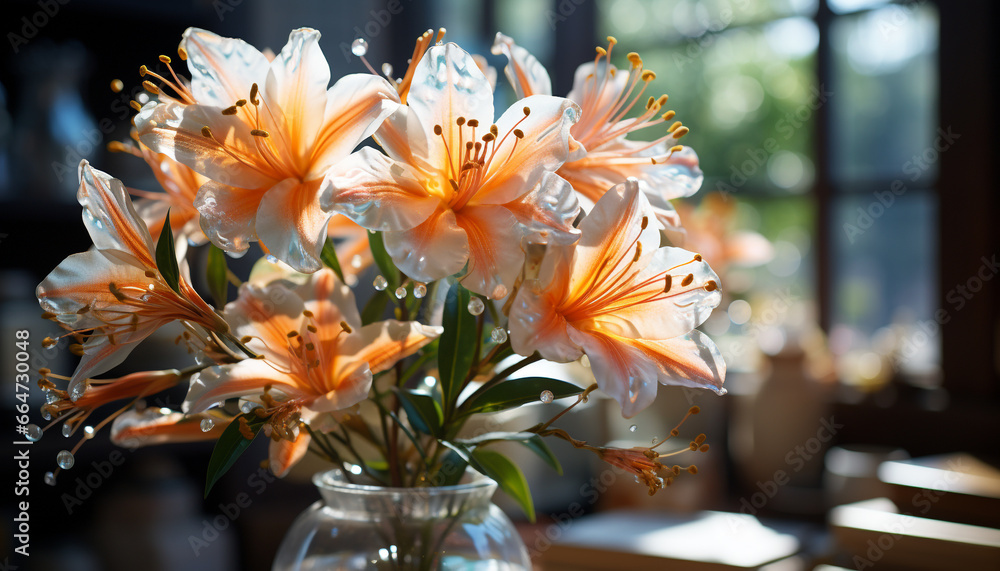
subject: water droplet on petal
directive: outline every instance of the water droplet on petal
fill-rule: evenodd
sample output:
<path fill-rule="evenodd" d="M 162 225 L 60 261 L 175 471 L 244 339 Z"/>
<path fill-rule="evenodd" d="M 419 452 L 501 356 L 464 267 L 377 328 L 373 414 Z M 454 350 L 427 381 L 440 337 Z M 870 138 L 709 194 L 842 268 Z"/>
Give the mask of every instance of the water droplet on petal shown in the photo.
<path fill-rule="evenodd" d="M 502 327 L 495 327 L 491 333 L 491 337 L 494 342 L 499 344 L 503 343 L 508 340 L 508 335 L 506 330 Z"/>
<path fill-rule="evenodd" d="M 354 55 L 358 57 L 362 57 L 366 55 L 368 50 L 368 44 L 366 40 L 362 38 L 357 38 L 352 42 L 351 46 L 351 50 Z"/>
<path fill-rule="evenodd" d="M 540 393 L 539 400 L 543 403 L 548 404 L 554 402 L 554 394 L 549 390 L 544 390 Z"/>
<path fill-rule="evenodd" d="M 77 384 L 70 390 L 69 395 L 71 401 L 75 402 L 83 395 L 86 390 L 86 384 L 82 382 Z"/>
<path fill-rule="evenodd" d="M 44 481 L 47 485 L 51 486 L 55 486 L 56 482 L 56 478 L 53 472 L 49 471 L 44 474 Z"/>
<path fill-rule="evenodd" d="M 260 406 L 258 403 L 250 402 L 249 401 L 241 403 L 240 410 L 245 414 L 249 413 L 256 408 Z"/>
<path fill-rule="evenodd" d="M 406 287 L 402 286 L 400 286 L 395 290 L 394 294 L 397 299 L 403 299 L 407 296 L 407 291 Z"/>
<path fill-rule="evenodd" d="M 67 438 L 71 436 L 73 432 L 73 428 L 70 424 L 66 423 L 64 423 L 61 428 L 61 432 L 63 436 Z"/>
<path fill-rule="evenodd" d="M 57 465 L 61 468 L 67 470 L 73 467 L 75 463 L 75 458 L 71 452 L 66 450 L 58 452 L 56 459 Z"/>
<path fill-rule="evenodd" d="M 50 391 L 46 393 L 46 403 L 53 403 L 57 401 L 61 400 L 61 398 L 57 393 Z"/>
<path fill-rule="evenodd" d="M 268 262 L 273 264 L 277 264 L 278 263 L 278 259 L 274 256 L 268 253 L 265 257 Z"/>
<path fill-rule="evenodd" d="M 419 299 L 425 297 L 427 290 L 426 285 L 422 283 L 418 283 L 414 285 L 413 292 L 414 297 Z"/>
<path fill-rule="evenodd" d="M 42 428 L 34 424 L 30 424 L 26 426 L 26 433 L 25 433 L 27 440 L 32 442 L 36 442 L 40 440 L 43 434 Z"/>
<path fill-rule="evenodd" d="M 41 411 L 41 415 L 44 420 L 49 420 L 53 419 L 51 414 L 47 408 L 42 408 Z"/>
<path fill-rule="evenodd" d="M 629 427 L 629 431 L 634 433 L 637 429 L 637 425 L 634 424 Z"/>
<path fill-rule="evenodd" d="M 384 75 L 388 77 L 392 75 L 393 69 L 392 65 L 388 63 L 383 63 L 381 66 L 381 70 Z"/>
<path fill-rule="evenodd" d="M 206 418 L 201 420 L 200 424 L 200 428 L 202 432 L 210 432 L 214 428 L 215 424 L 213 420 L 208 418 Z"/>
<path fill-rule="evenodd" d="M 384 291 L 388 285 L 388 281 L 383 275 L 379 275 L 375 277 L 373 283 L 373 287 L 378 291 Z"/>
<path fill-rule="evenodd" d="M 85 438 L 90 439 L 94 437 L 95 431 L 94 427 L 88 425 L 83 428 L 84 436 Z"/>
<path fill-rule="evenodd" d="M 483 313 L 485 306 L 484 302 L 478 297 L 473 297 L 468 304 L 468 311 L 473 315 L 477 316 Z"/>

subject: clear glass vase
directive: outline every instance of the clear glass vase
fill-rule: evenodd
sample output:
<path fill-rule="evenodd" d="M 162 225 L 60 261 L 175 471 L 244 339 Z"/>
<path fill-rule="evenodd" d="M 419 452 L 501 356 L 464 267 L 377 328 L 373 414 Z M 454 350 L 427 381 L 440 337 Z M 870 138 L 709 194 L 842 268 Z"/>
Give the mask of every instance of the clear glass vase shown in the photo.
<path fill-rule="evenodd" d="M 350 483 L 339 469 L 314 475 L 313 480 L 323 498 L 311 506 L 294 521 L 279 549 L 271 571 L 366 570 L 418 571 L 429 570 L 530 570 L 531 566 L 526 547 L 509 519 L 490 499 L 498 486 L 494 481 L 471 471 L 459 485 L 442 487 L 391 488 Z"/>

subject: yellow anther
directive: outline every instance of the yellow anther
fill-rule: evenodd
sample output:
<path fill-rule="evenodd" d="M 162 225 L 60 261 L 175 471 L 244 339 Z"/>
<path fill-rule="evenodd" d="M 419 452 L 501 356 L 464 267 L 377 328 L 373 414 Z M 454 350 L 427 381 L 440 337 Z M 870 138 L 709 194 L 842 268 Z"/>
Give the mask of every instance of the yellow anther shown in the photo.
<path fill-rule="evenodd" d="M 689 127 L 683 126 L 672 132 L 674 138 L 679 139 L 686 135 L 689 131 Z"/>
<path fill-rule="evenodd" d="M 142 84 L 145 89 L 151 93 L 155 95 L 160 94 L 160 89 L 155 85 L 151 82 L 145 79 Z"/>
<path fill-rule="evenodd" d="M 162 61 L 161 62 L 169 65 L 172 61 L 170 57 L 165 55 L 160 55 L 159 57 L 159 61 Z"/>
<path fill-rule="evenodd" d="M 207 125 L 202 127 L 201 132 L 202 135 L 207 138 L 213 138 L 212 131 Z"/>
<path fill-rule="evenodd" d="M 180 58 L 183 61 L 187 60 L 188 56 L 186 49 L 181 46 L 179 46 L 177 51 Z"/>
<path fill-rule="evenodd" d="M 147 74 L 148 70 L 147 66 L 143 65 L 141 65 L 139 71 L 140 78 L 141 77 L 143 77 Z"/>
<path fill-rule="evenodd" d="M 119 79 L 115 79 L 111 81 L 110 86 L 111 90 L 115 93 L 119 93 L 123 90 L 124 86 L 123 82 Z"/>
<path fill-rule="evenodd" d="M 222 110 L 222 114 L 225 115 L 235 115 L 238 111 L 238 107 L 234 105 Z"/>
<path fill-rule="evenodd" d="M 656 73 L 651 70 L 646 70 L 642 73 L 641 78 L 642 80 L 647 82 L 652 81 L 656 79 Z"/>
<path fill-rule="evenodd" d="M 253 136 L 265 138 L 269 137 L 269 133 L 265 130 L 258 129 L 254 129 L 250 132 Z"/>

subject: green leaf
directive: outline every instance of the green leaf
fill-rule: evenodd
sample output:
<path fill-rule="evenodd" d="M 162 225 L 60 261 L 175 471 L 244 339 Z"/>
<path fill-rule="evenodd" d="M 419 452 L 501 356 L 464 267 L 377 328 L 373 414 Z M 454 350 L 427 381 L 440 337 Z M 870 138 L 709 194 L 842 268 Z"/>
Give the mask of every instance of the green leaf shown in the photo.
<path fill-rule="evenodd" d="M 210 292 L 214 299 L 217 308 L 222 309 L 228 300 L 228 269 L 225 253 L 215 245 L 210 244 L 207 257 L 206 278 Z"/>
<path fill-rule="evenodd" d="M 541 458 L 561 476 L 564 474 L 560 463 L 549 447 L 541 436 L 536 434 L 531 438 L 521 441 L 522 444 L 537 454 Z"/>
<path fill-rule="evenodd" d="M 342 283 L 345 283 L 343 272 L 338 259 L 332 239 L 328 238 L 325 243 L 322 249 L 320 258 L 324 264 L 333 270 Z"/>
<path fill-rule="evenodd" d="M 419 431 L 432 436 L 439 435 L 443 418 L 440 406 L 431 396 L 401 389 L 396 391 L 402 405 L 412 426 Z"/>
<path fill-rule="evenodd" d="M 438 362 L 444 410 L 449 411 L 454 409 L 464 381 L 473 363 L 476 341 L 476 318 L 467 309 L 472 294 L 456 281 L 449 290 L 446 298 L 442 321 L 443 331 L 439 339 Z"/>
<path fill-rule="evenodd" d="M 369 233 L 369 246 L 372 252 L 374 260 L 381 273 L 386 279 L 391 290 L 395 290 L 400 284 L 400 275 L 399 271 L 394 264 L 390 256 L 385 249 L 382 232 L 377 232 L 373 234 Z"/>
<path fill-rule="evenodd" d="M 518 503 L 531 522 L 535 521 L 534 507 L 526 479 L 518 466 L 505 456 L 497 452 L 480 449 L 475 449 L 471 454 L 469 460 L 471 466 L 485 475 L 496 481 L 502 490 Z"/>
<path fill-rule="evenodd" d="M 176 256 L 175 246 L 170 221 L 170 213 L 168 209 L 156 248 L 156 260 L 157 268 L 166 282 L 175 292 L 179 293 L 179 278 L 180 274 Z"/>
<path fill-rule="evenodd" d="M 388 293 L 384 291 L 375 291 L 373 295 L 366 304 L 361 313 L 362 324 L 367 325 L 375 322 L 381 320 L 389 301 Z"/>
<path fill-rule="evenodd" d="M 497 442 L 507 441 L 518 442 L 537 454 L 560 475 L 562 475 L 562 469 L 558 460 L 542 438 L 537 434 L 529 432 L 489 432 L 470 439 L 458 439 L 453 442 L 464 447 L 475 447 Z"/>
<path fill-rule="evenodd" d="M 453 450 L 449 450 L 442 458 L 441 462 L 441 466 L 438 472 L 430 477 L 433 484 L 435 479 L 440 480 L 440 484 L 434 485 L 446 486 L 457 485 L 460 481 L 465 472 L 468 465 L 467 453 L 465 457 Z"/>
<path fill-rule="evenodd" d="M 554 379 L 542 377 L 527 377 L 525 378 L 506 380 L 487 390 L 472 400 L 463 403 L 462 410 L 464 414 L 469 414 L 487 412 L 495 412 L 517 407 L 527 403 L 539 401 L 541 393 L 546 390 L 551 391 L 555 400 L 580 394 L 585 390 L 574 384 Z"/>
<path fill-rule="evenodd" d="M 246 439 L 239 429 L 239 421 L 241 417 L 246 418 L 248 426 L 255 438 L 267 420 L 257 416 L 254 412 L 238 415 L 226 428 L 216 444 L 209 462 L 206 480 L 205 497 L 207 497 L 212 487 L 235 463 L 238 458 L 250 446 L 252 439 Z"/>

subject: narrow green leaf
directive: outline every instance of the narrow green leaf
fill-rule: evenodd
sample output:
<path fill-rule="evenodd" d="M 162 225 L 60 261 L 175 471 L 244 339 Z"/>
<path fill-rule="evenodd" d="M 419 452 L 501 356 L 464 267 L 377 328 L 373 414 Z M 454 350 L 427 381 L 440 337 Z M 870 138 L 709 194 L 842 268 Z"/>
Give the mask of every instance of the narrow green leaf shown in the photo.
<path fill-rule="evenodd" d="M 517 407 L 527 403 L 539 401 L 542 392 L 546 390 L 551 391 L 554 399 L 558 399 L 581 394 L 585 389 L 573 384 L 555 379 L 540 377 L 528 377 L 526 378 L 506 380 L 487 390 L 470 402 L 462 403 L 462 413 L 469 414 L 485 412 L 495 412 Z"/>
<path fill-rule="evenodd" d="M 239 415 L 229 424 L 220 437 L 216 444 L 209 462 L 206 480 L 205 497 L 207 497 L 212 487 L 235 463 L 238 458 L 250 446 L 252 439 L 245 438 L 239 429 L 239 418 L 245 417 L 250 430 L 255 438 L 267 420 L 260 418 L 252 412 Z"/>
<path fill-rule="evenodd" d="M 476 318 L 467 309 L 472 294 L 456 281 L 449 290 L 446 298 L 442 321 L 444 330 L 439 339 L 438 363 L 442 389 L 443 407 L 446 411 L 454 410 L 463 383 L 473 363 L 476 339 Z"/>
<path fill-rule="evenodd" d="M 207 257 L 206 278 L 210 292 L 216 304 L 216 307 L 221 310 L 228 301 L 228 269 L 225 253 L 214 244 L 210 244 Z"/>
<path fill-rule="evenodd" d="M 517 502 L 531 522 L 535 521 L 534 507 L 526 479 L 518 466 L 505 456 L 497 452 L 480 449 L 475 449 L 470 456 L 470 465 L 474 468 L 497 482 L 501 489 Z"/>
<path fill-rule="evenodd" d="M 377 232 L 373 234 L 369 233 L 369 246 L 372 252 L 374 260 L 381 273 L 386 279 L 389 285 L 390 290 L 395 290 L 400 284 L 400 275 L 390 256 L 385 249 L 382 232 Z"/>
<path fill-rule="evenodd" d="M 563 471 L 560 463 L 542 437 L 536 434 L 531 438 L 521 441 L 522 444 L 534 452 L 556 471 L 559 476 L 563 475 Z"/>
<path fill-rule="evenodd" d="M 325 243 L 322 249 L 320 258 L 325 265 L 333 270 L 341 282 L 345 282 L 343 272 L 338 259 L 332 239 L 328 238 Z"/>
<path fill-rule="evenodd" d="M 381 320 L 389 301 L 389 298 L 386 291 L 375 291 L 373 295 L 366 304 L 361 313 L 362 324 L 367 325 L 375 322 Z"/>
<path fill-rule="evenodd" d="M 170 213 L 168 209 L 162 230 L 160 234 L 156 248 L 156 258 L 157 268 L 166 282 L 175 292 L 179 293 L 179 280 L 180 274 L 176 256 L 176 251 L 170 221 Z"/>
<path fill-rule="evenodd" d="M 454 444 L 469 448 L 483 446 L 490 443 L 508 441 L 517 442 L 525 446 L 538 455 L 558 473 L 562 476 L 562 469 L 558 460 L 544 441 L 538 434 L 527 432 L 490 432 L 468 439 L 456 439 Z"/>
<path fill-rule="evenodd" d="M 440 406 L 433 398 L 428 395 L 400 389 L 397 394 L 411 424 L 415 429 L 426 434 L 434 436 L 439 434 L 443 418 Z"/>

